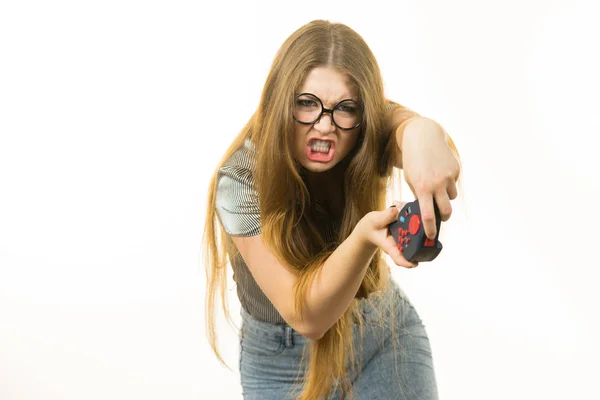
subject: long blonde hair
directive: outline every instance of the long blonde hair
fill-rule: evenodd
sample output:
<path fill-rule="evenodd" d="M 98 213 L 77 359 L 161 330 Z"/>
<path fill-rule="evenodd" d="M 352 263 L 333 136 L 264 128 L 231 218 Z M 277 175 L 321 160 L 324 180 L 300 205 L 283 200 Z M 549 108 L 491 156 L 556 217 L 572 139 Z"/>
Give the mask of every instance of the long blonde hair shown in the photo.
<path fill-rule="evenodd" d="M 312 205 L 309 192 L 298 166 L 292 155 L 292 143 L 294 124 L 291 111 L 295 92 L 311 69 L 323 66 L 331 67 L 345 75 L 356 88 L 365 107 L 361 135 L 346 169 L 344 180 L 344 213 L 338 230 L 337 245 L 345 240 L 362 217 L 372 210 L 382 210 L 385 206 L 385 191 L 392 168 L 392 147 L 395 143 L 384 129 L 384 118 L 386 107 L 383 84 L 377 61 L 362 37 L 345 25 L 317 19 L 303 26 L 292 34 L 283 44 L 276 55 L 264 86 L 258 108 L 228 149 L 213 176 L 209 189 L 204 239 L 206 252 L 207 284 L 207 322 L 209 341 L 217 357 L 223 362 L 217 348 L 215 328 L 215 300 L 219 290 L 224 313 L 228 316 L 226 297 L 226 270 L 229 260 L 238 256 L 232 243 L 220 224 L 215 210 L 217 175 L 219 169 L 248 138 L 255 145 L 257 158 L 254 176 L 259 199 L 262 238 L 270 250 L 284 264 L 292 267 L 299 279 L 294 295 L 297 312 L 301 312 L 303 302 L 310 280 L 335 248 L 328 247 L 308 211 Z M 312 342 L 304 385 L 298 399 L 315 399 L 325 397 L 335 384 L 346 394 L 349 390 L 346 367 L 348 361 L 354 359 L 355 352 L 352 345 L 352 325 L 356 301 L 320 340 Z M 356 297 L 366 297 L 384 285 L 380 280 L 382 268 L 387 268 L 381 254 L 380 250 L 373 258 Z M 407 109 L 406 120 L 419 115 Z"/>

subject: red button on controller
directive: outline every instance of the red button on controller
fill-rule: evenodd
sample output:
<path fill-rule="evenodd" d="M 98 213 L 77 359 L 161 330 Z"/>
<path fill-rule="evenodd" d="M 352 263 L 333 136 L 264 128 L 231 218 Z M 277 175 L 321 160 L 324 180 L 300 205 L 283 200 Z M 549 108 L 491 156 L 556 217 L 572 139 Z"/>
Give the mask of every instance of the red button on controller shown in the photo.
<path fill-rule="evenodd" d="M 409 222 L 409 230 L 412 235 L 416 235 L 419 231 L 421 226 L 421 223 L 420 218 L 418 214 L 414 214 L 411 218 Z"/>

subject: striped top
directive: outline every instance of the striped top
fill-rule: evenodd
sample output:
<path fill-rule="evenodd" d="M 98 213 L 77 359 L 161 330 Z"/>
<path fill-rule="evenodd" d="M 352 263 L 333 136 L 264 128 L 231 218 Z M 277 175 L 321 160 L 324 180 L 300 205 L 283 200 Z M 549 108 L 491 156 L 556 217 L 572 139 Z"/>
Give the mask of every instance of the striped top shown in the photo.
<path fill-rule="evenodd" d="M 216 198 L 216 208 L 221 222 L 227 234 L 234 236 L 254 236 L 261 234 L 261 225 L 258 194 L 255 188 L 254 173 L 256 167 L 255 148 L 250 140 L 246 139 L 244 143 L 218 171 Z M 249 314 L 260 320 L 277 324 L 282 324 L 286 323 L 280 314 L 257 284 L 244 260 L 240 257 L 231 260 L 233 272 L 233 278 L 237 287 L 237 293 L 242 306 Z M 316 203 L 315 208 L 320 217 L 324 219 L 326 242 L 336 241 L 335 224 L 322 205 Z"/>

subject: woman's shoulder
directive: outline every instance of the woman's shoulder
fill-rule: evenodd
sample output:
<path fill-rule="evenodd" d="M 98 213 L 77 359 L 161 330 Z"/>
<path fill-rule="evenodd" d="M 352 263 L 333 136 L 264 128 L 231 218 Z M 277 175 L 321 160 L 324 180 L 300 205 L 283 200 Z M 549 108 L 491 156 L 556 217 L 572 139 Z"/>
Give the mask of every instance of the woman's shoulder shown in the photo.
<path fill-rule="evenodd" d="M 252 236 L 260 233 L 260 214 L 258 196 L 255 187 L 253 173 L 255 161 L 255 150 L 252 142 L 246 140 L 229 158 L 219 170 L 216 197 L 216 207 L 225 230 L 229 235 L 244 236 Z"/>
<path fill-rule="evenodd" d="M 256 163 L 256 148 L 253 142 L 248 138 L 244 140 L 241 146 L 237 148 L 233 154 L 226 160 L 221 169 L 221 171 L 233 168 L 248 170 L 254 170 Z"/>

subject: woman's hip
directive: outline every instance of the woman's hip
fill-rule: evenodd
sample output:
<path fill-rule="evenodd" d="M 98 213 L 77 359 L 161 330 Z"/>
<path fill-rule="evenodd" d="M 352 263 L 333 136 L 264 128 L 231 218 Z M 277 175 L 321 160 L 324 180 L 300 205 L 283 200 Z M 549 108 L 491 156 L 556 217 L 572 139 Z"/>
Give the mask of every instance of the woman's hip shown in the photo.
<path fill-rule="evenodd" d="M 406 371 L 419 364 L 432 365 L 429 342 L 420 317 L 406 295 L 393 281 L 385 290 L 371 294 L 369 298 L 360 300 L 357 307 L 357 320 L 353 327 L 353 342 L 356 354 L 361 355 L 356 369 L 349 370 L 349 378 L 358 388 L 370 386 L 368 376 L 387 376 L 385 372 L 388 368 L 393 371 L 405 371 L 408 376 L 423 375 L 419 372 Z M 294 398 L 302 386 L 311 341 L 298 333 L 286 324 L 273 324 L 255 319 L 242 308 L 242 325 L 240 337 L 240 350 L 239 365 L 242 385 L 246 399 L 253 399 L 252 394 L 256 392 L 257 398 L 268 400 L 272 398 Z M 391 354 L 392 357 L 381 357 L 380 354 Z M 365 378 L 358 378 L 364 372 Z M 423 377 L 427 381 L 431 377 Z"/>

